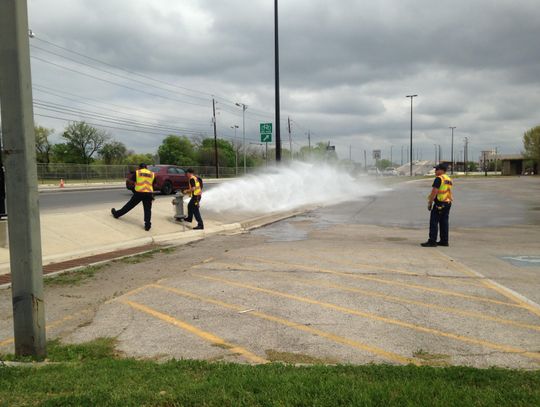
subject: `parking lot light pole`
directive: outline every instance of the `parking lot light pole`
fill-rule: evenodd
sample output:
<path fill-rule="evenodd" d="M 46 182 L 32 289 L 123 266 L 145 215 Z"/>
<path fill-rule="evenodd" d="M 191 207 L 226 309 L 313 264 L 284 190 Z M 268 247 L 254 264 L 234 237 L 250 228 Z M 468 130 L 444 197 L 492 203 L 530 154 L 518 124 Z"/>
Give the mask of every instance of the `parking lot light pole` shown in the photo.
<path fill-rule="evenodd" d="M 412 178 L 413 172 L 413 98 L 419 96 L 415 94 L 416 95 L 408 95 L 405 97 L 410 98 L 411 103 L 410 124 L 410 175 Z"/>
<path fill-rule="evenodd" d="M 3 161 L 6 172 L 6 185 L 7 207 L 9 215 L 9 242 L 12 285 L 14 338 L 16 355 L 42 357 L 46 355 L 45 312 L 44 307 L 42 261 L 37 181 L 37 175 L 30 64 L 27 0 L 1 0 L 0 5 L 0 90 L 3 146 Z"/>
<path fill-rule="evenodd" d="M 454 130 L 457 127 L 453 126 L 448 127 L 451 129 L 451 160 L 452 164 L 451 171 L 452 176 L 454 173 L 454 168 L 455 164 L 454 157 Z"/>
<path fill-rule="evenodd" d="M 242 107 L 243 115 L 243 124 L 242 128 L 243 138 L 243 158 L 244 174 L 245 176 L 247 172 L 246 161 L 246 151 L 247 151 L 245 135 L 245 113 L 247 109 L 247 105 L 240 103 L 235 103 L 237 107 Z"/>

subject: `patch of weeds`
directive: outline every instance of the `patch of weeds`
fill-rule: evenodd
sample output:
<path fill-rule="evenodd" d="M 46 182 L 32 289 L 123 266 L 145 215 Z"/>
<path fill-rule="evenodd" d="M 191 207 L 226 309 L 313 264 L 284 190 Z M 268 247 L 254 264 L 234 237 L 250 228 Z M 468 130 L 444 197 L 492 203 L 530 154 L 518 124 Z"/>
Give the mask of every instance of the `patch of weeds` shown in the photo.
<path fill-rule="evenodd" d="M 53 276 L 45 276 L 44 281 L 45 285 L 50 286 L 59 286 L 78 285 L 85 280 L 92 278 L 99 271 L 108 266 L 106 265 L 99 265 L 95 266 L 90 266 L 83 268 L 63 273 Z"/>
<path fill-rule="evenodd" d="M 143 253 L 132 256 L 122 258 L 116 261 L 128 264 L 137 264 L 154 258 L 154 254 L 172 254 L 177 249 L 174 247 L 167 247 L 153 250 Z"/>
<path fill-rule="evenodd" d="M 265 351 L 268 360 L 272 362 L 282 362 L 288 364 L 314 364 L 321 365 L 332 364 L 336 364 L 339 362 L 337 360 L 325 357 L 321 358 L 314 357 L 309 355 L 298 353 L 285 352 L 281 352 L 274 350 L 270 349 Z"/>

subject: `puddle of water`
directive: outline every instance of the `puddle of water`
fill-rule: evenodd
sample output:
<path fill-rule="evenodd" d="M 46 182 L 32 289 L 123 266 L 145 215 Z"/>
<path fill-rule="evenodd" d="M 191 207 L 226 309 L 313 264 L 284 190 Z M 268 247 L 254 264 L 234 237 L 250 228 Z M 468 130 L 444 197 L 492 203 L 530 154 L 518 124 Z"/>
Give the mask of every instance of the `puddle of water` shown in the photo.
<path fill-rule="evenodd" d="M 517 267 L 540 267 L 540 256 L 531 256 L 522 255 L 518 256 L 505 256 L 499 257 L 502 259 Z"/>
<path fill-rule="evenodd" d="M 267 237 L 268 238 L 267 242 L 287 242 L 307 240 L 308 236 L 308 231 L 299 228 L 294 226 L 292 222 L 288 221 L 284 223 L 279 222 L 269 226 L 263 228 L 257 229 L 251 232 L 254 235 Z"/>

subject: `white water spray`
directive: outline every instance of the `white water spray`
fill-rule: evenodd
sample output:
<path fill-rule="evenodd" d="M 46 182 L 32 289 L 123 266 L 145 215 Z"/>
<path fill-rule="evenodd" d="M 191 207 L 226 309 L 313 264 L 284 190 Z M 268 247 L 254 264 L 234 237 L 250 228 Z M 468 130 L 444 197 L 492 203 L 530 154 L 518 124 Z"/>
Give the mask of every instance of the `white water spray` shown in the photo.
<path fill-rule="evenodd" d="M 204 201 L 206 209 L 217 212 L 232 211 L 238 211 L 254 213 L 265 213 L 295 209 L 308 205 L 331 205 L 343 202 L 357 200 L 378 192 L 382 189 L 368 180 L 357 180 L 344 171 L 325 163 L 306 163 L 296 162 L 291 165 L 267 168 L 256 174 L 226 182 L 210 190 L 204 194 Z"/>

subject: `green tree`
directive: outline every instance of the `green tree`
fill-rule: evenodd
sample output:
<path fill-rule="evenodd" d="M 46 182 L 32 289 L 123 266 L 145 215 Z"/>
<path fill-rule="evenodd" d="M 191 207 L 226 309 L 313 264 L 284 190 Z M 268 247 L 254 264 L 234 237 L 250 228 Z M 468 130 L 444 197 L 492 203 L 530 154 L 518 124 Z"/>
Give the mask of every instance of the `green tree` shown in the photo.
<path fill-rule="evenodd" d="M 125 162 L 126 164 L 133 165 L 138 165 L 141 163 L 152 164 L 154 163 L 154 159 L 153 155 L 149 153 L 143 154 L 139 154 L 131 153 L 126 157 Z"/>
<path fill-rule="evenodd" d="M 54 130 L 40 126 L 36 126 L 35 131 L 36 159 L 38 163 L 49 163 L 51 159 L 51 152 L 52 146 L 49 140 L 49 136 L 51 136 Z"/>
<path fill-rule="evenodd" d="M 112 142 L 104 144 L 99 153 L 104 163 L 108 165 L 115 164 L 123 164 L 127 155 L 127 150 L 126 146 L 122 143 L 117 141 L 112 141 Z"/>
<path fill-rule="evenodd" d="M 537 126 L 533 128 L 524 133 L 523 139 L 524 149 L 524 154 L 527 159 L 540 163 L 540 126 Z"/>
<path fill-rule="evenodd" d="M 235 152 L 234 147 L 231 142 L 221 139 L 217 139 L 218 155 L 219 165 L 225 167 L 235 167 Z M 198 150 L 197 155 L 199 165 L 206 166 L 215 166 L 215 152 L 214 139 L 210 138 L 207 138 L 202 140 L 201 144 Z"/>
<path fill-rule="evenodd" d="M 194 147 L 190 140 L 184 136 L 168 135 L 163 141 L 158 150 L 159 157 L 161 163 L 166 164 L 184 166 L 188 166 L 196 164 Z"/>
<path fill-rule="evenodd" d="M 111 137 L 105 132 L 87 124 L 84 121 L 72 123 L 67 127 L 62 135 L 70 149 L 76 156 L 76 163 L 89 164 L 91 163 L 93 155 L 99 151 L 108 140 Z"/>
<path fill-rule="evenodd" d="M 80 157 L 77 151 L 74 150 L 72 146 L 66 143 L 53 144 L 50 151 L 50 162 L 55 163 L 81 163 Z"/>
<path fill-rule="evenodd" d="M 392 162 L 390 160 L 384 159 L 382 159 L 377 161 L 377 167 L 379 170 L 383 170 L 387 168 L 392 166 Z"/>

